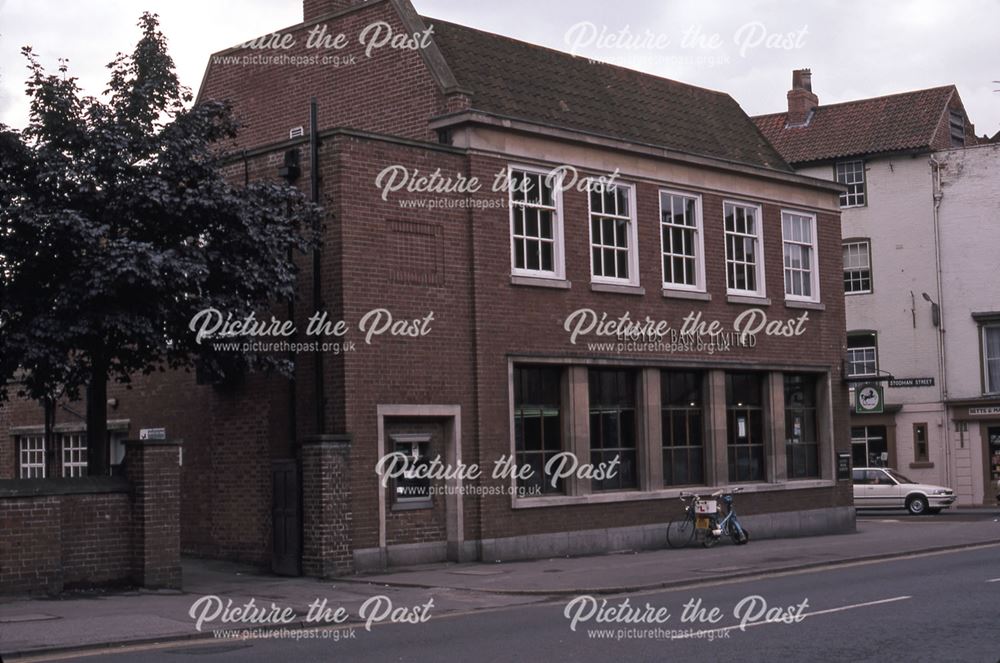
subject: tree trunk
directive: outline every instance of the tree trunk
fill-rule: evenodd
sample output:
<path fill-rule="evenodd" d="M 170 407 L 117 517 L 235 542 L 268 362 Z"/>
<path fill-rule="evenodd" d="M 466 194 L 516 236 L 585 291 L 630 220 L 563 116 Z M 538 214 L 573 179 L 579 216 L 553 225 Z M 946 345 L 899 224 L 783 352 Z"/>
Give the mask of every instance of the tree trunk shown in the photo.
<path fill-rule="evenodd" d="M 46 471 L 45 476 L 59 476 L 58 472 L 59 466 L 57 455 L 55 448 L 55 437 L 53 432 L 55 421 L 55 411 L 56 403 L 54 398 L 50 397 L 46 397 L 42 399 L 44 422 L 44 447 L 46 451 L 45 458 Z"/>
<path fill-rule="evenodd" d="M 95 354 L 92 368 L 91 379 L 87 389 L 87 474 L 91 476 L 100 476 L 108 474 L 107 403 L 107 374 L 103 355 Z"/>

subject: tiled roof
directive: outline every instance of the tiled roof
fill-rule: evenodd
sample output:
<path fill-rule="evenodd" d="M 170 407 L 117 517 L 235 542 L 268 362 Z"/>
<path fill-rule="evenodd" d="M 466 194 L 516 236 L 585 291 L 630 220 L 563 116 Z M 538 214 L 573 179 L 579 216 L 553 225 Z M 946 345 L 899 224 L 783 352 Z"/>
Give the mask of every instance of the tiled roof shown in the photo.
<path fill-rule="evenodd" d="M 842 157 L 929 148 L 950 99 L 955 92 L 954 85 L 817 107 L 807 126 L 786 128 L 787 113 L 770 114 L 753 118 L 763 133 L 790 164 L 828 160 Z"/>
<path fill-rule="evenodd" d="M 472 108 L 486 113 L 595 134 L 631 142 L 647 144 L 683 152 L 787 172 L 792 169 L 760 133 L 736 101 L 730 95 L 599 62 L 436 19 L 424 18 L 426 25 L 433 25 L 434 39 L 460 86 L 472 92 Z"/>

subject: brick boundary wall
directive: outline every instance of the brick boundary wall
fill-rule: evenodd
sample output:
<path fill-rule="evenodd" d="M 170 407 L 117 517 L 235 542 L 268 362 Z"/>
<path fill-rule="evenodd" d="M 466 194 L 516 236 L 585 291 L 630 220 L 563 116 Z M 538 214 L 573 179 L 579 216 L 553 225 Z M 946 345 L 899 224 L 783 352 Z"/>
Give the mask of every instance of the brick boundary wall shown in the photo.
<path fill-rule="evenodd" d="M 154 588 L 181 588 L 179 528 L 179 443 L 143 442 L 130 443 L 126 463 L 128 477 L 92 477 L 64 479 L 0 480 L 0 594 L 58 594 L 67 589 L 136 585 Z"/>

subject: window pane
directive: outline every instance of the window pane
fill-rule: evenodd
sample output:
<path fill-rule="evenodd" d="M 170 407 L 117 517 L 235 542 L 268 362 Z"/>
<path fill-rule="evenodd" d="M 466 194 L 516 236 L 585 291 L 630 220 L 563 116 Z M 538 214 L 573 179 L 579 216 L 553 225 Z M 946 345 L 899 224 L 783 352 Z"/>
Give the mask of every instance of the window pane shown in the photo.
<path fill-rule="evenodd" d="M 590 369 L 588 377 L 589 381 L 592 458 L 596 458 L 603 462 L 609 462 L 617 457 L 620 463 L 617 477 L 604 481 L 593 481 L 593 490 L 627 489 L 637 487 L 637 477 L 635 465 L 636 451 L 635 372 L 628 370 L 606 369 Z"/>
<path fill-rule="evenodd" d="M 539 236 L 546 239 L 554 239 L 552 219 L 552 213 L 548 211 L 540 211 L 539 216 Z"/>
<path fill-rule="evenodd" d="M 541 268 L 545 271 L 553 271 L 554 258 L 553 255 L 553 244 L 549 242 L 541 243 L 540 251 L 541 249 Z"/>
<path fill-rule="evenodd" d="M 808 374 L 785 374 L 784 380 L 785 402 L 786 459 L 788 476 L 793 479 L 818 477 L 818 434 L 816 418 L 816 377 Z"/>
<path fill-rule="evenodd" d="M 550 480 L 541 473 L 546 459 L 562 450 L 561 411 L 561 391 L 562 369 L 558 367 L 530 366 L 515 366 L 513 378 L 514 402 L 514 419 L 516 462 L 519 466 L 527 465 L 535 469 L 534 476 L 518 480 L 518 488 L 525 489 L 532 486 L 540 486 L 543 493 L 557 493 L 563 490 L 561 482 L 553 487 Z"/>
<path fill-rule="evenodd" d="M 753 373 L 727 373 L 726 378 L 727 408 L 727 423 L 729 479 L 735 482 L 764 480 L 763 447 L 764 442 L 763 429 L 763 400 L 762 375 Z"/>
<path fill-rule="evenodd" d="M 539 237 L 539 228 L 538 217 L 539 213 L 537 209 L 533 208 L 529 208 L 524 211 L 525 217 L 525 234 L 530 237 Z"/>
<path fill-rule="evenodd" d="M 662 437 L 664 477 L 664 485 L 690 485 L 703 483 L 701 416 L 702 394 L 702 374 L 698 372 L 663 370 L 659 373 L 661 377 Z"/>
<path fill-rule="evenodd" d="M 530 270 L 540 270 L 540 243 L 536 240 L 527 240 L 525 243 L 527 254 L 527 268 Z"/>

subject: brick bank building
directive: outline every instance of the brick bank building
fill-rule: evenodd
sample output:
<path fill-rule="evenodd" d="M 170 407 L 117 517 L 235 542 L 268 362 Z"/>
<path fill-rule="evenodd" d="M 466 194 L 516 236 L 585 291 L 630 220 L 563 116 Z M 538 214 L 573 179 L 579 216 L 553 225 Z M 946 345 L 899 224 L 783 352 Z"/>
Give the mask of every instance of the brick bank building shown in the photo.
<path fill-rule="evenodd" d="M 257 374 L 224 384 L 199 384 L 194 374 L 176 373 L 137 379 L 132 390 L 109 388 L 109 461 L 113 466 L 142 428 L 164 427 L 179 463 L 179 539 L 183 553 L 255 563 L 284 573 L 322 576 L 395 564 L 439 560 L 501 560 L 665 545 L 665 522 L 680 511 L 679 492 L 741 485 L 740 508 L 756 537 L 853 530 L 850 481 L 838 480 L 837 454 L 851 451 L 843 369 L 845 337 L 838 184 L 796 174 L 729 96 L 417 15 L 407 0 L 305 0 L 305 23 L 285 29 L 297 42 L 282 61 L 262 62 L 259 51 L 237 48 L 211 57 L 199 98 L 227 99 L 247 126 L 229 154 L 234 177 L 287 179 L 315 193 L 328 213 L 317 270 L 306 260 L 294 313 L 300 329 L 317 308 L 352 326 L 353 351 L 297 354 L 295 380 Z M 41 407 L 13 402 L 0 415 L 0 477 L 40 482 L 86 472 L 75 449 L 83 443 L 82 404 L 60 405 L 52 440 L 41 435 Z M 677 347 L 567 331 L 567 319 L 583 308 L 610 319 L 665 320 L 677 326 L 692 312 L 731 330 L 736 317 L 755 308 L 773 323 L 804 319 L 798 337 L 757 333 L 750 343 L 716 347 Z M 485 475 L 475 481 L 399 479 L 383 487 L 374 469 L 381 456 L 396 451 L 425 462 L 479 464 Z M 386 191 L 375 186 L 380 173 L 392 166 L 484 183 L 474 194 Z M 593 464 L 619 459 L 617 475 L 603 480 L 572 475 L 554 483 L 542 480 L 544 464 L 566 450 Z M 420 337 L 378 335 L 368 344 L 356 323 L 375 308 L 412 323 L 434 313 L 429 333 Z M 318 23 L 351 38 L 338 66 L 308 61 L 307 35 Z M 396 34 L 427 34 L 419 48 L 375 48 L 367 55 L 356 36 L 380 20 Z M 538 470 L 531 479 L 491 478 L 490 469 L 504 455 Z M 581 182 L 618 173 L 587 189 L 545 176 L 560 165 Z M 493 190 L 498 172 L 514 185 Z"/>

